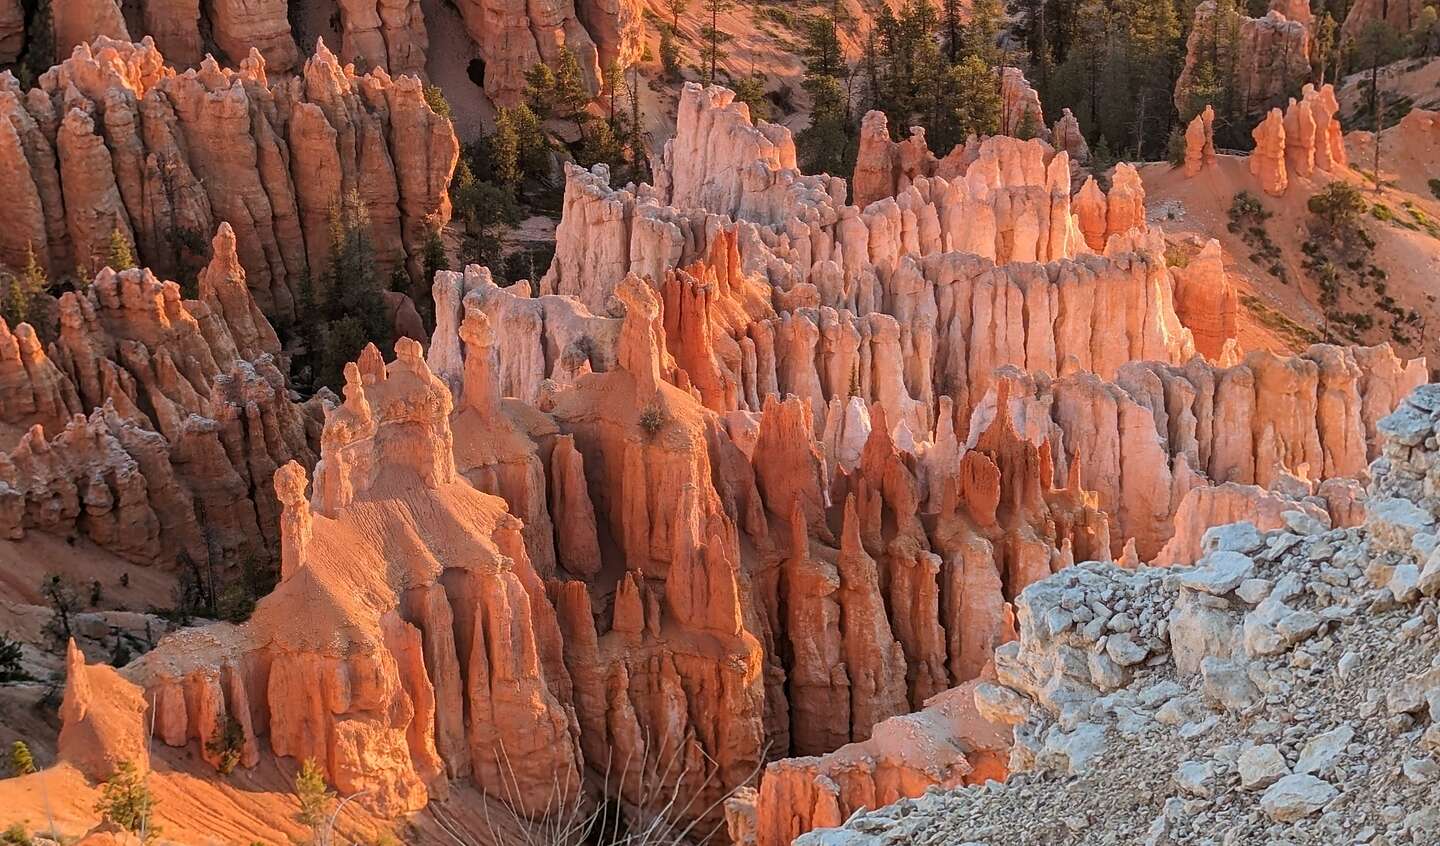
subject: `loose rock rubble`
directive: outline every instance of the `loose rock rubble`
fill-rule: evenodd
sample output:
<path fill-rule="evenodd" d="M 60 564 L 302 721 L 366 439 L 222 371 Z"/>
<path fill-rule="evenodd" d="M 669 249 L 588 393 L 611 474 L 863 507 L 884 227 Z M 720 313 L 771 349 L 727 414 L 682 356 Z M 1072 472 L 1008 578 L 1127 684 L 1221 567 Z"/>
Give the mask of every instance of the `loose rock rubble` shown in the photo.
<path fill-rule="evenodd" d="M 1191 568 L 1127 570 L 1110 564 L 1084 563 L 1031 586 L 1017 602 L 1020 639 L 996 650 L 997 683 L 978 686 L 975 699 L 982 713 L 1015 726 L 1011 780 L 923 796 L 851 818 L 844 828 L 812 832 L 796 841 L 803 846 L 877 846 L 881 844 L 1278 844 L 1430 844 L 1440 842 L 1440 651 L 1435 638 L 1440 571 L 1436 526 L 1440 510 L 1440 385 L 1427 385 L 1378 425 L 1386 446 L 1372 467 L 1371 514 L 1362 526 L 1331 531 L 1297 518 L 1290 527 L 1262 533 L 1244 522 L 1207 531 L 1202 558 Z"/>

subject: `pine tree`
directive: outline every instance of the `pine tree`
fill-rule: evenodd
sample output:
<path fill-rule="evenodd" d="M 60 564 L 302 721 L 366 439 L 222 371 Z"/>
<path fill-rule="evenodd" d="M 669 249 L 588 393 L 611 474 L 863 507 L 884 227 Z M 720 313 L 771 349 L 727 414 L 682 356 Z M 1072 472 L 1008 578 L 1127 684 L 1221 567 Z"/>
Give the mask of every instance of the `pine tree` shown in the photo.
<path fill-rule="evenodd" d="M 124 270 L 136 267 L 136 262 L 130 241 L 117 225 L 112 231 L 109 237 L 107 252 L 107 265 L 117 271 Z"/>
<path fill-rule="evenodd" d="M 659 53 L 663 70 L 666 77 L 672 80 L 680 80 L 683 60 L 679 44 L 677 40 L 675 30 L 671 25 L 661 23 L 660 30 Z"/>
<path fill-rule="evenodd" d="M 963 41 L 964 25 L 962 21 L 960 0 L 942 0 L 943 36 L 947 63 L 954 65 L 960 60 L 964 47 Z"/>
<path fill-rule="evenodd" d="M 146 783 L 144 774 L 140 773 L 132 762 L 123 759 L 118 764 L 114 773 L 101 787 L 101 795 L 95 806 L 95 812 L 105 820 L 113 823 L 139 836 L 142 842 L 148 842 L 160 832 L 150 821 L 156 802 Z"/>
<path fill-rule="evenodd" d="M 799 133 L 796 138 L 806 172 L 847 173 L 853 164 L 852 130 L 846 91 L 834 77 L 812 77 L 805 82 L 813 101 L 809 125 Z"/>
<path fill-rule="evenodd" d="M 670 25 L 672 32 L 678 32 L 679 17 L 687 10 L 689 4 L 689 0 L 664 0 L 663 6 L 671 13 Z"/>
<path fill-rule="evenodd" d="M 443 239 L 439 227 L 432 226 L 428 231 L 423 256 L 423 274 L 427 283 L 433 282 L 435 274 L 443 270 L 449 270 L 450 266 Z"/>
<path fill-rule="evenodd" d="M 58 573 L 49 573 L 42 581 L 40 591 L 49 604 L 54 614 L 52 622 L 62 643 L 69 640 L 72 635 L 69 617 L 79 609 L 79 598 L 71 583 Z"/>
<path fill-rule="evenodd" d="M 703 8 L 707 22 L 701 27 L 702 49 L 701 82 L 706 85 L 717 84 L 719 64 L 726 56 L 723 47 L 724 43 L 730 40 L 731 36 L 720 29 L 719 16 L 732 8 L 732 0 L 702 0 Z"/>
<path fill-rule="evenodd" d="M 33 773 L 37 771 L 32 754 L 24 741 L 16 740 L 11 745 L 9 756 L 9 769 L 12 776 L 21 776 Z"/>
<path fill-rule="evenodd" d="M 965 29 L 965 55 L 977 57 L 992 67 L 998 63 L 997 40 L 1004 24 L 1003 11 L 998 0 L 973 0 L 970 13 L 970 20 Z"/>
<path fill-rule="evenodd" d="M 23 652 L 20 642 L 11 638 L 0 632 L 0 683 L 25 680 L 29 678 L 29 674 L 23 669 L 21 663 Z"/>
<path fill-rule="evenodd" d="M 843 49 L 838 32 L 835 18 L 830 15 L 817 15 L 808 19 L 805 24 L 807 37 L 802 56 L 808 75 L 840 77 L 843 71 Z"/>
<path fill-rule="evenodd" d="M 1323 85 L 1326 81 L 1328 70 L 1339 65 L 1336 55 L 1338 26 L 1335 18 L 1327 11 L 1315 19 L 1313 41 L 1314 45 L 1313 53 L 1318 85 Z"/>
<path fill-rule="evenodd" d="M 555 82 L 552 106 L 552 116 L 558 119 L 573 121 L 583 137 L 586 127 L 586 118 L 590 116 L 586 108 L 592 99 L 585 85 L 576 54 L 570 48 L 562 50 L 555 72 Z"/>
<path fill-rule="evenodd" d="M 327 785 L 324 774 L 318 762 L 311 758 L 304 761 L 295 779 L 294 792 L 300 807 L 295 819 L 317 831 L 325 821 L 325 814 L 334 795 Z"/>
<path fill-rule="evenodd" d="M 954 102 L 958 104 L 954 109 L 957 137 L 961 140 L 971 134 L 981 136 L 993 134 L 999 131 L 1001 119 L 1002 103 L 1000 91 L 995 81 L 996 72 L 978 56 L 970 55 L 950 71 L 953 78 Z"/>
<path fill-rule="evenodd" d="M 424 98 L 431 111 L 440 116 L 448 118 L 453 117 L 453 110 L 442 90 L 437 85 L 427 84 L 423 88 Z"/>
<path fill-rule="evenodd" d="M 501 183 L 513 191 L 517 190 L 524 176 L 520 159 L 520 151 L 521 143 L 517 125 L 518 121 L 517 109 L 522 107 L 502 107 L 497 115 L 495 132 L 489 137 L 490 151 L 495 175 Z"/>
<path fill-rule="evenodd" d="M 731 86 L 735 96 L 735 100 L 746 104 L 749 109 L 752 121 L 768 121 L 771 116 L 770 103 L 765 99 L 764 78 L 754 75 L 749 75 L 735 81 Z"/>
<path fill-rule="evenodd" d="M 1380 172 L 1382 139 L 1381 131 L 1384 126 L 1385 99 L 1380 92 L 1379 68 L 1400 57 L 1403 50 L 1400 37 L 1392 27 L 1382 21 L 1376 20 L 1366 24 L 1355 44 L 1356 62 L 1367 70 L 1368 106 L 1373 117 L 1373 157 L 1371 173 L 1376 194 L 1380 192 L 1383 181 Z"/>
<path fill-rule="evenodd" d="M 1129 115 L 1132 123 L 1134 156 L 1144 158 L 1147 146 L 1158 151 L 1158 142 L 1165 137 L 1171 117 L 1172 83 L 1180 57 L 1180 24 L 1171 3 L 1128 0 L 1122 12 L 1124 50 L 1116 58 L 1124 67 L 1107 78 L 1107 107 L 1119 121 Z"/>
<path fill-rule="evenodd" d="M 27 296 L 20 275 L 6 274 L 3 278 L 4 291 L 0 293 L 0 315 L 9 327 L 13 328 L 22 323 L 30 322 L 31 316 L 31 299 Z"/>

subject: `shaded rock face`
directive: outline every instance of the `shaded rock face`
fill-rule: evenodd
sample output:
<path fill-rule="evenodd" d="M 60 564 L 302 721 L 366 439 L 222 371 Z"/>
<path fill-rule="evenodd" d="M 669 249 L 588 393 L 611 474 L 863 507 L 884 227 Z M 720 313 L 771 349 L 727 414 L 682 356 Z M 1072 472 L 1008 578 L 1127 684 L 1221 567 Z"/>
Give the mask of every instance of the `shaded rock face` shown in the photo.
<path fill-rule="evenodd" d="M 877 725 L 871 739 L 845 746 L 825 756 L 784 759 L 768 766 L 760 790 L 739 794 L 726 802 L 732 842 L 749 846 L 790 843 L 798 836 L 813 829 L 840 825 L 860 808 L 875 808 L 924 793 L 927 788 L 949 788 L 982 783 L 988 779 L 1004 779 L 1010 739 L 1006 726 L 984 719 L 975 709 L 975 682 L 965 683 L 936 696 L 915 713 L 891 718 Z M 739 818 L 754 820 L 748 829 L 737 833 Z"/>
<path fill-rule="evenodd" d="M 25 29 L 25 12 L 23 3 L 18 0 L 4 0 L 0 5 L 0 62 L 14 62 L 24 49 Z"/>
<path fill-rule="evenodd" d="M 1341 28 L 1341 38 L 1343 42 L 1351 42 L 1359 39 L 1368 24 L 1374 22 L 1386 23 L 1396 34 L 1404 35 L 1412 31 L 1419 22 L 1425 4 L 1419 0 L 1361 0 L 1350 6 Z"/>
<path fill-rule="evenodd" d="M 203 562 L 216 555 L 228 563 L 278 548 L 277 504 L 266 483 L 275 468 L 292 459 L 313 465 L 319 429 L 320 406 L 301 407 L 289 400 L 278 338 L 251 297 L 238 259 L 233 229 L 223 223 L 212 244 L 213 259 L 200 275 L 200 299 L 184 300 L 176 283 L 159 281 L 149 270 L 102 271 L 82 293 L 66 293 L 60 300 L 60 333 L 46 351 L 28 324 L 0 328 L 0 420 L 29 430 L 7 454 L 0 454 L 0 531 L 13 539 L 30 530 L 82 535 L 136 563 L 172 563 L 182 554 Z"/>
<path fill-rule="evenodd" d="M 1247 115 L 1258 115 L 1273 107 L 1282 106 L 1286 97 L 1300 87 L 1311 74 L 1310 64 L 1311 34 L 1307 22 L 1289 19 L 1274 7 L 1262 18 L 1252 18 L 1233 12 L 1227 14 L 1219 12 L 1213 0 L 1207 0 L 1196 7 L 1194 21 L 1188 40 L 1184 65 L 1176 83 L 1174 100 L 1177 111 L 1191 115 L 1201 104 L 1193 104 L 1191 90 L 1198 73 L 1227 73 L 1233 67 L 1235 88 L 1241 98 L 1240 110 Z M 1227 33 L 1235 33 L 1233 41 Z"/>
<path fill-rule="evenodd" d="M 525 86 L 524 73 L 539 62 L 555 67 L 565 49 L 574 53 L 584 82 L 591 94 L 600 93 L 603 74 L 616 62 L 623 68 L 638 59 L 644 48 L 641 4 L 635 0 L 545 0 L 536 4 L 513 0 L 463 0 L 457 4 L 467 30 L 485 62 L 484 86 L 487 96 L 498 106 L 513 106 L 521 102 Z"/>
<path fill-rule="evenodd" d="M 341 57 L 343 62 L 356 64 L 357 68 L 383 69 L 393 76 L 405 74 L 424 78 L 428 40 L 428 36 L 419 0 L 341 0 L 339 4 L 342 28 Z"/>
<path fill-rule="evenodd" d="M 429 232 L 449 220 L 448 184 L 459 152 L 449 121 L 429 110 L 419 79 L 376 70 L 359 77 L 321 45 L 294 78 L 269 84 L 264 51 L 243 53 L 239 70 L 222 69 L 210 59 L 181 74 L 168 69 L 151 38 L 136 44 L 102 38 L 76 47 L 70 57 L 40 77 L 39 87 L 24 93 L 10 77 L 0 78 L 0 109 L 10 127 L 0 127 L 0 153 L 21 197 L 18 234 L 10 236 L 0 257 L 13 264 L 29 244 L 53 275 L 79 268 L 102 268 L 111 233 L 118 229 L 144 265 L 167 277 L 178 273 L 183 258 L 176 232 L 202 239 L 223 221 L 234 230 L 240 262 L 257 303 L 267 315 L 292 319 L 301 280 L 307 272 L 322 272 L 329 258 L 328 209 L 353 190 L 367 203 L 378 270 L 385 274 L 402 267 L 418 281 L 422 271 L 421 253 Z"/>
<path fill-rule="evenodd" d="M 129 27 L 120 5 L 112 0 L 59 0 L 52 4 L 56 57 L 67 57 L 77 46 L 86 45 L 102 37 L 125 42 L 151 37 L 171 65 L 184 68 L 198 66 L 207 52 L 202 31 L 202 10 L 200 0 L 137 0 Z M 205 4 L 203 12 L 206 31 L 221 60 L 238 65 L 254 49 L 259 51 L 272 72 L 289 72 L 300 66 L 300 52 L 292 36 L 286 3 L 276 0 L 217 0 Z"/>

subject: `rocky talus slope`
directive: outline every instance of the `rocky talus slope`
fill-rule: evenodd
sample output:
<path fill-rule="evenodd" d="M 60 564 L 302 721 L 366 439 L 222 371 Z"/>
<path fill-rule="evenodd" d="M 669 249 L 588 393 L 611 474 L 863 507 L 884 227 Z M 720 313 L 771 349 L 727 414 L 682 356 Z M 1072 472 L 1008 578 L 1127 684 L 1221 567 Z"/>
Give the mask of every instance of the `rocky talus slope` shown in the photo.
<path fill-rule="evenodd" d="M 814 832 L 796 841 L 807 846 L 1021 842 L 1045 844 L 1433 843 L 1440 834 L 1440 656 L 1433 638 L 1440 584 L 1435 486 L 1440 474 L 1440 386 L 1422 386 L 1379 425 L 1385 446 L 1373 469 L 1368 516 L 1360 526 L 1333 531 L 1298 512 L 1285 513 L 1285 527 L 1263 532 L 1246 522 L 1209 529 L 1203 555 L 1194 567 L 1131 570 L 1100 563 L 1084 563 L 1031 586 L 1018 598 L 1019 639 L 996 650 L 997 682 L 981 684 L 974 694 L 981 713 L 1014 726 L 1010 781 L 929 794 L 850 819 L 843 829 Z"/>
<path fill-rule="evenodd" d="M 101 38 L 80 45 L 27 92 L 7 73 L 0 82 L 0 169 L 10 175 L 15 211 L 0 237 L 0 262 L 22 268 L 30 250 L 54 277 L 77 271 L 83 278 L 104 265 L 110 238 L 118 230 L 141 262 L 163 278 L 174 278 L 222 220 L 234 229 L 240 263 L 260 308 L 278 319 L 291 319 L 303 276 L 328 266 L 330 209 L 353 190 L 366 202 L 377 268 L 385 274 L 399 267 L 421 282 L 421 253 L 429 233 L 450 220 L 448 186 L 459 152 L 449 120 L 434 113 L 425 100 L 420 79 L 375 70 L 359 76 L 322 45 L 295 75 L 270 82 L 263 53 L 251 49 L 234 71 L 208 59 L 180 74 L 170 68 L 150 38 L 138 43 Z"/>

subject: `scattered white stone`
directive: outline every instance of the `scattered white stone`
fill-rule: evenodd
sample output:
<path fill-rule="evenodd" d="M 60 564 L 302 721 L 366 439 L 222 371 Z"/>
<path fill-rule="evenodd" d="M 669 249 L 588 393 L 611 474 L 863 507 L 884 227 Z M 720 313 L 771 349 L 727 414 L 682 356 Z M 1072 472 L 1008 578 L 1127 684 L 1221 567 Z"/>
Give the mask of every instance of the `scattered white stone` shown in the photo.
<path fill-rule="evenodd" d="M 1236 593 L 1242 600 L 1251 605 L 1257 605 L 1269 595 L 1272 585 L 1272 581 L 1262 578 L 1245 579 L 1238 587 Z"/>
<path fill-rule="evenodd" d="M 1108 656 L 1117 664 L 1127 667 L 1140 663 L 1148 657 L 1149 651 L 1135 642 L 1134 638 L 1129 633 L 1119 633 L 1108 637 L 1105 650 Z"/>
<path fill-rule="evenodd" d="M 1261 809 L 1273 820 L 1284 823 L 1293 822 L 1313 814 L 1334 798 L 1338 792 L 1334 786 L 1312 775 L 1304 774 L 1291 774 L 1280 779 L 1270 786 L 1261 797 Z"/>
<path fill-rule="evenodd" d="M 1269 786 L 1290 773 L 1283 755 L 1275 744 L 1267 744 L 1262 746 L 1250 746 L 1240 756 L 1237 763 L 1242 787 L 1248 790 L 1256 790 Z"/>
<path fill-rule="evenodd" d="M 976 686 L 974 693 L 975 706 L 981 717 L 989 721 L 1013 726 L 1025 721 L 1030 711 L 1030 700 L 1007 686 L 989 683 L 981 683 Z"/>
<path fill-rule="evenodd" d="M 1175 775 L 1175 780 L 1181 791 L 1190 795 L 1202 798 L 1209 798 L 1213 796 L 1215 776 L 1214 767 L 1207 761 L 1185 761 L 1180 764 Z"/>
<path fill-rule="evenodd" d="M 1201 543 L 1202 553 L 1206 554 L 1219 551 L 1231 551 L 1248 555 L 1259 551 L 1264 545 L 1264 537 L 1252 522 L 1244 521 L 1209 528 L 1204 532 Z"/>
<path fill-rule="evenodd" d="M 1424 568 L 1421 572 L 1417 582 L 1417 587 L 1425 596 L 1434 596 L 1440 593 L 1440 547 L 1436 547 L 1429 555 Z"/>
<path fill-rule="evenodd" d="M 1231 711 L 1239 711 L 1249 707 L 1259 700 L 1260 692 L 1244 670 L 1231 663 L 1213 658 L 1206 658 L 1201 664 L 1203 683 L 1202 690 L 1207 699 L 1216 703 Z"/>
<path fill-rule="evenodd" d="M 1246 579 L 1250 578 L 1254 571 L 1254 561 L 1248 556 L 1237 552 L 1227 551 L 1219 551 L 1206 555 L 1195 568 L 1184 574 L 1181 579 L 1181 583 L 1184 587 L 1214 596 L 1222 596 L 1233 591 Z"/>
<path fill-rule="evenodd" d="M 1414 564 L 1402 564 L 1393 568 L 1386 586 L 1397 601 L 1403 603 L 1407 603 L 1417 598 L 1419 591 L 1419 584 L 1420 572 Z"/>
<path fill-rule="evenodd" d="M 1284 511 L 1280 516 L 1289 530 L 1300 535 L 1317 535 L 1329 530 L 1328 522 L 1323 522 L 1310 514 L 1297 510 Z"/>
<path fill-rule="evenodd" d="M 1411 782 L 1418 785 L 1426 784 L 1436 780 L 1437 776 L 1440 776 L 1440 765 L 1427 756 L 1422 758 L 1409 758 L 1402 764 L 1402 770 L 1406 778 Z"/>
<path fill-rule="evenodd" d="M 1346 724 L 1316 736 L 1305 744 L 1293 771 L 1300 774 L 1323 774 L 1331 768 L 1334 762 L 1354 737 L 1354 731 Z"/>

